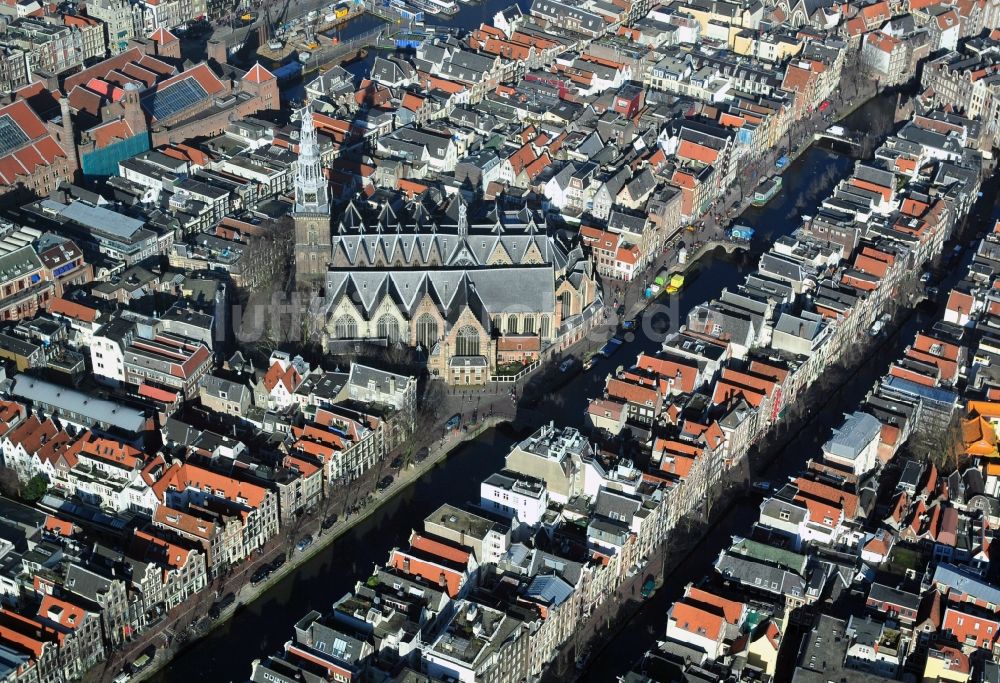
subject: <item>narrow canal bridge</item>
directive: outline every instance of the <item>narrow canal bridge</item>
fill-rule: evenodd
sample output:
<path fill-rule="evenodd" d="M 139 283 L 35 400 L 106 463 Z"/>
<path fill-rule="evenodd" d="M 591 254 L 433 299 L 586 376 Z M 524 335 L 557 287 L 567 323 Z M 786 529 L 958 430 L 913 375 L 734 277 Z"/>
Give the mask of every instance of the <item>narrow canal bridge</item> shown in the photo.
<path fill-rule="evenodd" d="M 849 130 L 839 125 L 832 125 L 824 131 L 814 134 L 814 140 L 822 145 L 829 147 L 837 151 L 848 153 L 855 153 L 861 149 L 864 138 L 864 134 L 854 131 Z"/>

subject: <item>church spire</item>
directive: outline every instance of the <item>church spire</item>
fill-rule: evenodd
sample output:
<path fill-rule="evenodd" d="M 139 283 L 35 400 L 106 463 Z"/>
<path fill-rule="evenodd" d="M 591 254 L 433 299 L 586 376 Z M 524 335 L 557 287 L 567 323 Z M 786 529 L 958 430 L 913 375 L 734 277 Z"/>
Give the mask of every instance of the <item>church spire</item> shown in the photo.
<path fill-rule="evenodd" d="M 330 211 L 327 182 L 322 169 L 318 144 L 310 104 L 306 105 L 301 111 L 301 128 L 297 171 L 295 181 L 295 212 L 302 214 L 320 214 L 329 215 Z"/>

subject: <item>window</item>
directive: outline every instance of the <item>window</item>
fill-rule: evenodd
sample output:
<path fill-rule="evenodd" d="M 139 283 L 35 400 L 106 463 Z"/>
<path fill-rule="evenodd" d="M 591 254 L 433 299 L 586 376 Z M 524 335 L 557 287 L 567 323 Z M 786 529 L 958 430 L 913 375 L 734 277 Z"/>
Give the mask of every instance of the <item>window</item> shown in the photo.
<path fill-rule="evenodd" d="M 349 339 L 357 337 L 357 323 L 350 315 L 344 315 L 336 320 L 335 325 L 334 334 L 337 339 Z"/>
<path fill-rule="evenodd" d="M 438 328 L 437 321 L 429 313 L 425 313 L 418 318 L 416 329 L 417 341 L 424 349 L 429 349 L 438 340 Z"/>
<path fill-rule="evenodd" d="M 518 323 L 516 315 L 509 315 L 506 330 L 507 334 L 518 334 Z"/>
<path fill-rule="evenodd" d="M 550 337 L 550 320 L 548 316 L 543 315 L 541 318 L 540 327 L 540 336 L 542 339 L 546 339 Z"/>
<path fill-rule="evenodd" d="M 527 335 L 533 335 L 535 331 L 535 321 L 533 317 L 529 316 L 524 319 L 523 333 Z"/>
<path fill-rule="evenodd" d="M 479 335 L 475 328 L 470 325 L 460 329 L 456 338 L 455 351 L 455 355 L 460 356 L 473 356 L 480 355 L 480 340 Z"/>
<path fill-rule="evenodd" d="M 397 343 L 400 339 L 400 333 L 398 321 L 390 315 L 386 314 L 378 319 L 377 324 L 376 337 L 386 339 L 391 343 Z"/>

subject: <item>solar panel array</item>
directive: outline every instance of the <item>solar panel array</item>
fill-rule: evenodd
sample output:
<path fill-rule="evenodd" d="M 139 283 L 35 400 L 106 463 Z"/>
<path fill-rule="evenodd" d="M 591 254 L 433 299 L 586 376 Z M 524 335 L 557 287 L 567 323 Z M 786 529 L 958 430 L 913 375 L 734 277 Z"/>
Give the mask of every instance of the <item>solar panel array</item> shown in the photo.
<path fill-rule="evenodd" d="M 189 77 L 178 81 L 162 90 L 152 92 L 144 98 L 143 104 L 145 109 L 157 120 L 163 120 L 169 118 L 201 101 L 207 97 L 207 92 L 195 78 Z"/>
<path fill-rule="evenodd" d="M 19 126 L 9 114 L 0 115 L 0 157 L 5 156 L 17 150 L 29 142 L 29 139 Z"/>

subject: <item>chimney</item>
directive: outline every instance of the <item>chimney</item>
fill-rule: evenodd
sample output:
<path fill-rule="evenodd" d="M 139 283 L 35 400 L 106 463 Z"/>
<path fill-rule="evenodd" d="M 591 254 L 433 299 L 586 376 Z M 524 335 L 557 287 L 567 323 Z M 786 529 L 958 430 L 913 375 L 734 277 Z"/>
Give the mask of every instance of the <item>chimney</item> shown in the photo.
<path fill-rule="evenodd" d="M 79 167 L 71 107 L 69 102 L 68 95 L 64 95 L 60 100 L 61 114 L 61 124 L 62 128 L 60 144 L 70 163 L 70 176 L 73 177 L 79 169 Z"/>
<path fill-rule="evenodd" d="M 227 49 L 225 42 L 217 39 L 212 39 L 207 42 L 206 50 L 208 59 L 213 60 L 219 64 L 223 64 L 227 63 L 228 56 Z"/>

